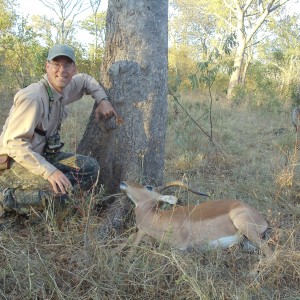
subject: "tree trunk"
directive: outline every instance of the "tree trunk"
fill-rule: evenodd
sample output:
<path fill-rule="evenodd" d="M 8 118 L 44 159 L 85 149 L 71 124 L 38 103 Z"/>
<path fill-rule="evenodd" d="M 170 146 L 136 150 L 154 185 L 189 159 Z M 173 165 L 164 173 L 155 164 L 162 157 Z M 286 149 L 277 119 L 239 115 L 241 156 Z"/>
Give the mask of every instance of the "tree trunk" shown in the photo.
<path fill-rule="evenodd" d="M 252 43 L 252 45 L 248 45 L 245 50 L 246 50 L 244 56 L 244 63 L 241 76 L 240 77 L 240 84 L 241 82 L 244 86 L 246 82 L 246 75 L 251 62 L 253 57 L 254 45 L 253 47 L 254 43 L 253 37 L 251 41 Z"/>
<path fill-rule="evenodd" d="M 123 120 L 123 124 L 115 126 L 115 120 L 110 120 L 101 124 L 95 123 L 93 111 L 83 137 L 78 147 L 78 152 L 97 158 L 101 168 L 99 181 L 111 192 L 119 191 L 119 183 L 125 179 L 142 182 L 161 184 L 163 179 L 165 136 L 167 121 L 167 64 L 168 42 L 168 0 L 110 0 L 108 6 L 106 32 L 106 44 L 101 82 L 118 114 Z M 127 210 L 116 214 L 116 204 L 105 220 L 111 223 L 113 219 L 123 218 Z"/>
<path fill-rule="evenodd" d="M 227 99 L 231 100 L 234 96 L 234 89 L 240 82 L 243 63 L 245 50 L 247 45 L 254 35 L 259 29 L 266 19 L 270 13 L 276 10 L 284 5 L 288 0 L 277 1 L 273 0 L 267 0 L 258 2 L 250 0 L 245 2 L 243 1 L 235 1 L 231 2 L 223 0 L 224 4 L 235 14 L 237 21 L 236 27 L 237 39 L 237 44 L 238 44 L 234 62 L 234 69 L 229 82 L 227 94 Z M 254 21 L 250 19 L 254 16 L 256 16 Z M 250 16 L 250 18 L 247 22 L 247 20 Z"/>
<path fill-rule="evenodd" d="M 240 35 L 238 32 L 237 37 L 237 41 L 238 45 L 235 56 L 234 63 L 234 69 L 231 75 L 228 87 L 227 95 L 227 99 L 232 100 L 232 99 L 234 95 L 234 89 L 239 83 L 241 75 L 244 58 L 245 51 L 246 47 L 246 39 L 240 30 Z"/>

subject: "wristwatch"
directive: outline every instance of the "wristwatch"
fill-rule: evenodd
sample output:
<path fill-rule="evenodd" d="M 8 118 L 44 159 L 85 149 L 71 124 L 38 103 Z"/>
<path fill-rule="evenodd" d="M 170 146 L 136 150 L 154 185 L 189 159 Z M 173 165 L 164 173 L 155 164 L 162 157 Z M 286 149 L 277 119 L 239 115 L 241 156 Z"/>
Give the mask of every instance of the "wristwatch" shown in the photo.
<path fill-rule="evenodd" d="M 105 100 L 109 101 L 109 99 L 106 95 L 106 97 L 102 98 L 99 103 L 103 100 Z"/>

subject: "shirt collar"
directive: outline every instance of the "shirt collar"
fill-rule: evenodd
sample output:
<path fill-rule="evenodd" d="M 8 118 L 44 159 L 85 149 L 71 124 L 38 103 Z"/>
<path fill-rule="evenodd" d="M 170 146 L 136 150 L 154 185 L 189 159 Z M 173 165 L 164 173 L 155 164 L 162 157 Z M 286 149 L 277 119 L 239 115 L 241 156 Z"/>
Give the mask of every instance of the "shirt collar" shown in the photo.
<path fill-rule="evenodd" d="M 47 74 L 46 74 L 43 76 L 45 80 L 49 83 L 49 85 L 51 88 L 53 94 L 54 100 L 54 101 L 58 101 L 62 99 L 63 98 L 63 94 L 59 93 L 52 85 L 49 80 Z"/>

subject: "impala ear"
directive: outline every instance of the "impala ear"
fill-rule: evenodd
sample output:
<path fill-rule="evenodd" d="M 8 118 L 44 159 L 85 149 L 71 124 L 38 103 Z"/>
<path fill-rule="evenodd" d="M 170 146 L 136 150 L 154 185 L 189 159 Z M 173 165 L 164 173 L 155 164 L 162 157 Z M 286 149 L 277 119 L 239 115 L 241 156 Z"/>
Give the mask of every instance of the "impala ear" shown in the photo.
<path fill-rule="evenodd" d="M 167 203 L 175 205 L 177 203 L 178 199 L 178 198 L 172 195 L 160 195 L 159 199 L 157 200 L 160 201 L 167 202 Z"/>

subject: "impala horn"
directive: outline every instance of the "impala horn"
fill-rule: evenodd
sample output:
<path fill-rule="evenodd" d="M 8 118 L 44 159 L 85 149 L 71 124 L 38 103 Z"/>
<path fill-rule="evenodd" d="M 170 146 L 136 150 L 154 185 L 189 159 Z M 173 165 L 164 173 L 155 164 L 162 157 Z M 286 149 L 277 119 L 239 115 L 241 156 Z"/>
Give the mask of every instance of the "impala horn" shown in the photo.
<path fill-rule="evenodd" d="M 161 192 L 166 189 L 170 187 L 181 187 L 191 192 L 202 196 L 209 197 L 211 197 L 210 196 L 206 194 L 195 190 L 191 188 L 186 184 L 180 181 L 172 181 L 170 182 L 165 184 L 165 185 L 157 187 L 156 190 L 156 191 L 160 193 Z"/>

